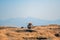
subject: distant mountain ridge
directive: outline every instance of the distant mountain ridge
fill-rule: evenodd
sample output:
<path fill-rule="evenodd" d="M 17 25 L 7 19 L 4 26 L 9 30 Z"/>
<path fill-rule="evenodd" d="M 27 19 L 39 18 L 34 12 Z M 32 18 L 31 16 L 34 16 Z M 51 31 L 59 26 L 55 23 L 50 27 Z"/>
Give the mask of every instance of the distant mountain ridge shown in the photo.
<path fill-rule="evenodd" d="M 27 17 L 29 18 L 12 18 L 4 20 L 0 20 L 0 25 L 12 25 L 21 26 L 25 26 L 30 22 L 32 22 L 34 26 L 35 25 L 41 25 L 54 24 L 60 24 L 60 20 L 50 21 L 46 20 L 42 20 L 35 18 Z"/>

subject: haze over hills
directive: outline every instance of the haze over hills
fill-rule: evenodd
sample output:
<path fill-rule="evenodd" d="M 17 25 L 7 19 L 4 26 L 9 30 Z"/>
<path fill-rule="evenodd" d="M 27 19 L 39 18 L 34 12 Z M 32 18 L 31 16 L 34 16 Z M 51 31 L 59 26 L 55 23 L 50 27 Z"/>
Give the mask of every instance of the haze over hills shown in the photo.
<path fill-rule="evenodd" d="M 35 25 L 41 25 L 54 24 L 60 24 L 60 0 L 17 0 L 19 1 L 15 0 L 0 0 L 0 25 L 10 25 L 11 27 L 11 25 L 15 26 L 13 25 L 18 26 L 25 26 L 30 22 L 32 22 L 34 26 Z M 27 17 L 27 18 L 26 19 L 26 17 Z M 2 21 L 2 19 L 3 19 L 3 20 Z M 48 20 L 49 20 L 49 21 L 48 22 Z M 53 20 L 53 21 L 52 22 L 52 20 Z"/>
<path fill-rule="evenodd" d="M 27 17 L 29 18 L 13 18 L 2 20 L 0 20 L 0 25 L 4 25 L 13 26 L 22 26 L 26 27 L 26 25 L 30 22 L 32 22 L 34 26 L 35 25 L 42 25 L 55 24 L 60 24 L 60 20 L 49 20 L 51 21 L 46 20 L 42 20 L 35 18 Z"/>

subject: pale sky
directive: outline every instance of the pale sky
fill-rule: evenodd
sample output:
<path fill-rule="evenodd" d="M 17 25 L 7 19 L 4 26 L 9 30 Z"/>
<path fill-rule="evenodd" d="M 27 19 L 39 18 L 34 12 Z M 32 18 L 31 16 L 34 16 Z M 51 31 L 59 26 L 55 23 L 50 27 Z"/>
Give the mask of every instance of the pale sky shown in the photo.
<path fill-rule="evenodd" d="M 0 0 L 0 19 L 4 19 L 15 18 L 22 18 L 31 17 L 40 19 L 45 20 L 56 20 L 60 19 L 60 0 Z"/>

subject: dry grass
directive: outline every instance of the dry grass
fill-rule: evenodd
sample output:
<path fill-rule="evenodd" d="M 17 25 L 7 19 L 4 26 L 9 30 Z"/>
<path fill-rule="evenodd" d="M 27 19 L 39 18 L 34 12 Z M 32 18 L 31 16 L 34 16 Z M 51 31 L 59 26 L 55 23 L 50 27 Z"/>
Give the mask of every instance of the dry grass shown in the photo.
<path fill-rule="evenodd" d="M 60 26 L 58 25 L 49 25 L 45 26 L 40 26 L 32 27 L 31 31 L 32 30 L 36 31 L 34 32 L 27 32 L 23 30 L 27 30 L 29 29 L 21 28 L 15 28 L 11 27 L 11 28 L 6 27 L 4 28 L 5 27 L 0 27 L 1 28 L 0 31 L 0 40 L 26 40 L 24 38 L 35 38 L 36 39 L 38 37 L 46 38 L 52 40 L 60 40 L 60 32 L 59 34 L 60 30 Z M 21 30 L 24 32 L 16 32 L 16 30 L 20 31 Z M 58 32 L 59 36 L 55 36 L 55 34 L 57 34 Z M 27 40 L 28 40 L 29 39 L 27 39 Z"/>

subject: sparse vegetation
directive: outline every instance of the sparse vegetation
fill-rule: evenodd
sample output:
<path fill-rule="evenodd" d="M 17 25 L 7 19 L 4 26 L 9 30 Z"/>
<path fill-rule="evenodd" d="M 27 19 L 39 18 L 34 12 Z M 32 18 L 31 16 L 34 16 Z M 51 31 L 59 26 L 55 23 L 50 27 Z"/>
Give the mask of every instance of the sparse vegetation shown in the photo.
<path fill-rule="evenodd" d="M 27 29 L 22 27 L 23 28 L 19 28 L 9 27 L 0 27 L 0 29 L 4 29 L 5 30 L 0 30 L 0 40 L 60 40 L 60 26 L 59 25 L 55 26 L 54 24 L 54 26 L 52 25 L 48 26 L 48 25 L 44 27 L 40 26 L 34 26 L 36 27 L 32 26 L 32 27 Z"/>
<path fill-rule="evenodd" d="M 56 37 L 60 37 L 60 34 L 58 33 L 55 34 Z"/>

